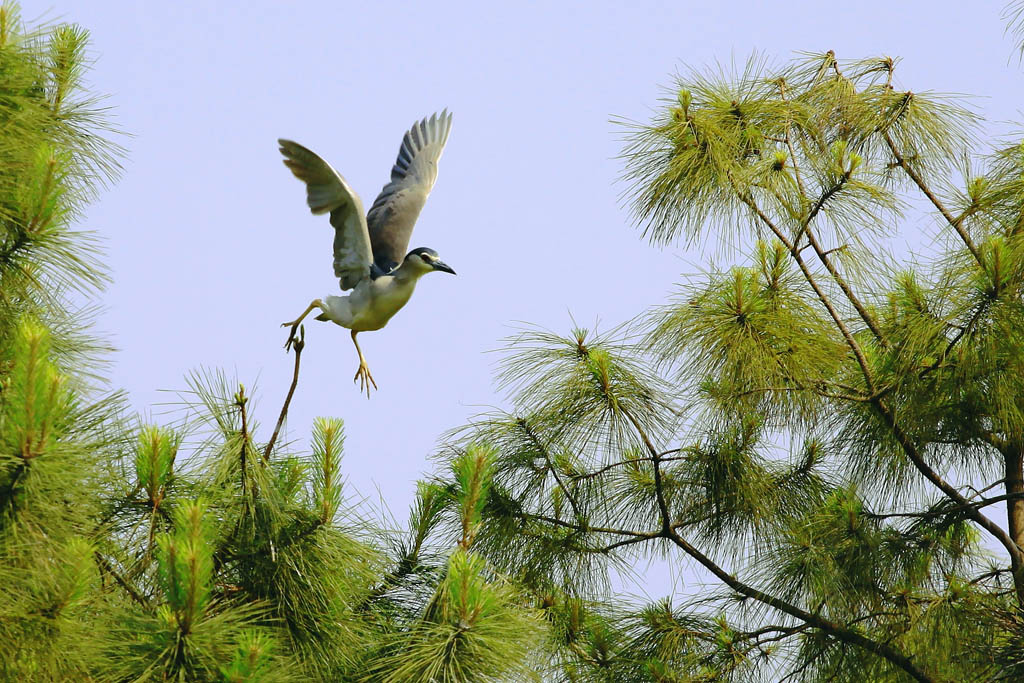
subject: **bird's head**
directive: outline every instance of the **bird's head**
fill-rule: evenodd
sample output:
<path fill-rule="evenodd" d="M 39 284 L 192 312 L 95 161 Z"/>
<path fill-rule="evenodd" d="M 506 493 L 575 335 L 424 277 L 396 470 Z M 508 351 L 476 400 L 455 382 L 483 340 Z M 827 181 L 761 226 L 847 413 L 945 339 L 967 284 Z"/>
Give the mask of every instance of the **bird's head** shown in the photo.
<path fill-rule="evenodd" d="M 411 250 L 404 259 L 405 263 L 423 272 L 438 271 L 449 273 L 454 275 L 455 271 L 440 259 L 434 250 L 426 247 L 421 247 Z"/>

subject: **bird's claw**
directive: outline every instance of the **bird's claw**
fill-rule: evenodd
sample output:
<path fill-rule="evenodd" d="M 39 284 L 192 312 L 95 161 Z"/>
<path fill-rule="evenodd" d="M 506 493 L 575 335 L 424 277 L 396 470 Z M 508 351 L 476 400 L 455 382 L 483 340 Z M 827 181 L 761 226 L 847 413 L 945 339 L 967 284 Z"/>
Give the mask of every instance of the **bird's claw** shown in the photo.
<path fill-rule="evenodd" d="M 353 379 L 353 382 L 360 381 L 360 392 L 365 391 L 368 399 L 370 398 L 370 386 L 372 385 L 373 389 L 377 390 L 378 388 L 365 362 L 361 361 L 360 365 Z"/>
<path fill-rule="evenodd" d="M 304 343 L 304 327 L 303 325 L 299 335 L 295 335 L 298 330 L 299 332 L 300 322 L 285 322 L 280 326 L 285 327 L 291 326 L 290 334 L 284 346 L 286 352 L 291 350 L 293 346 L 298 350 L 300 350 L 300 346 Z"/>

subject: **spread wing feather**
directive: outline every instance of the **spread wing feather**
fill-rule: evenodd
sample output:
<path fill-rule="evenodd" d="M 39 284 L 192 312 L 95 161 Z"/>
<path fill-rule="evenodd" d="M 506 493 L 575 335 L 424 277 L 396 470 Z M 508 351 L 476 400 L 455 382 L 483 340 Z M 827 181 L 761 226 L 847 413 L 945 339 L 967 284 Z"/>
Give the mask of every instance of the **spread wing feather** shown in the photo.
<path fill-rule="evenodd" d="M 373 260 L 370 237 L 362 203 L 358 195 L 347 183 L 327 162 L 305 147 L 289 140 L 279 139 L 280 150 L 284 157 L 284 163 L 296 177 L 307 185 L 307 203 L 312 213 L 317 215 L 330 212 L 330 222 L 336 231 L 333 245 L 334 257 L 334 273 L 339 279 L 341 290 L 353 289 L 359 281 L 368 276 Z"/>
<path fill-rule="evenodd" d="M 401 263 L 407 253 L 413 228 L 437 177 L 438 163 L 451 130 L 452 115 L 445 110 L 412 125 L 403 138 L 391 175 L 391 179 L 376 198 L 367 216 L 369 235 L 375 264 L 384 272 L 388 272 Z"/>

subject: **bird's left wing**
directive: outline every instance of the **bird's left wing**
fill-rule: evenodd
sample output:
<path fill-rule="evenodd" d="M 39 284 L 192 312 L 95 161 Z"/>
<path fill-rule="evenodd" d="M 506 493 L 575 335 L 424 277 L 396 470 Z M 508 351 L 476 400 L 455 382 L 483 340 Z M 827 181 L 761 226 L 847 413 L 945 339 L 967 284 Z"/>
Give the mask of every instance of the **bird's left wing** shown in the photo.
<path fill-rule="evenodd" d="M 302 145 L 289 140 L 279 139 L 280 150 L 284 157 L 284 163 L 296 177 L 304 182 L 307 188 L 307 203 L 313 215 L 330 212 L 330 222 L 335 229 L 334 250 L 334 272 L 343 290 L 353 289 L 359 281 L 369 276 L 373 259 L 367 223 L 362 203 L 358 195 L 336 171 L 323 159 Z"/>
<path fill-rule="evenodd" d="M 367 216 L 369 231 L 375 264 L 384 272 L 388 272 L 402 262 L 407 252 L 413 227 L 437 177 L 438 163 L 451 129 L 452 115 L 445 110 L 412 125 L 403 138 L 399 152 L 391 173 L 391 179 L 375 200 Z"/>

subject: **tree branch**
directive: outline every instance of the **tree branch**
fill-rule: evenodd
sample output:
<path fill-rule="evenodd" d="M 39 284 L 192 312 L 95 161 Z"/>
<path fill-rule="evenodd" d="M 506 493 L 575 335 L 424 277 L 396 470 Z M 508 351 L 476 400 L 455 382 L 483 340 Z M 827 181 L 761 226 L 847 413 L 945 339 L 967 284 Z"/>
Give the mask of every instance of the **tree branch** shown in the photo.
<path fill-rule="evenodd" d="M 612 528 L 606 527 L 594 527 L 582 522 L 575 524 L 556 518 L 538 514 L 526 513 L 522 516 L 527 519 L 540 521 L 582 533 L 586 533 L 591 532 L 627 536 L 640 539 L 642 540 L 656 538 L 661 535 L 661 531 L 649 532 L 642 532 L 625 529 Z"/>
<path fill-rule="evenodd" d="M 263 463 L 265 464 L 269 462 L 270 455 L 275 444 L 287 414 L 299 377 L 300 364 L 301 354 L 304 347 L 304 326 L 300 326 L 300 333 L 298 338 L 293 340 L 293 347 L 295 351 L 295 357 L 293 378 L 284 402 L 272 436 L 267 444 L 263 454 Z"/>
<path fill-rule="evenodd" d="M 911 660 L 887 644 L 875 641 L 853 630 L 807 611 L 746 584 L 727 572 L 681 537 L 676 530 L 682 525 L 670 525 L 657 531 L 643 532 L 623 529 L 596 527 L 585 527 L 542 515 L 526 514 L 526 518 L 545 522 L 581 533 L 591 532 L 604 533 L 627 537 L 608 545 L 588 551 L 606 554 L 618 548 L 659 538 L 666 538 L 707 569 L 721 581 L 738 593 L 754 599 L 802 621 L 807 627 L 794 627 L 794 632 L 810 628 L 816 628 L 844 642 L 867 650 L 888 660 L 905 671 L 917 681 L 929 682 L 933 680 L 915 667 Z M 656 491 L 660 486 L 656 477 Z M 665 500 L 662 493 L 658 500 Z"/>
<path fill-rule="evenodd" d="M 982 499 L 962 505 L 956 505 L 948 508 L 936 509 L 923 512 L 899 512 L 879 514 L 875 513 L 866 513 L 868 517 L 878 520 L 894 518 L 910 518 L 931 519 L 950 515 L 970 509 L 979 509 L 1000 502 L 1009 500 L 1024 499 L 1024 492 L 1018 493 L 1009 493 Z"/>
<path fill-rule="evenodd" d="M 886 339 L 876 321 L 860 300 L 856 296 L 849 285 L 839 272 L 832 260 L 828 258 L 829 251 L 824 251 L 808 224 L 804 231 L 807 235 L 809 243 L 822 263 L 842 290 L 844 294 L 857 311 L 859 315 L 881 344 L 887 345 Z"/>
<path fill-rule="evenodd" d="M 240 385 L 239 390 L 235 396 L 235 404 L 238 408 L 240 412 L 242 441 L 240 453 L 241 487 L 244 496 L 247 489 L 247 454 L 250 436 L 249 435 L 247 420 L 247 412 L 246 407 L 248 400 L 244 393 L 244 386 Z"/>
<path fill-rule="evenodd" d="M 848 345 L 851 349 L 862 371 L 869 393 L 874 393 L 875 390 L 869 366 L 863 351 L 830 299 L 820 286 L 804 260 L 794 242 L 787 239 L 781 229 L 771 220 L 748 194 L 740 193 L 736 187 L 740 198 L 780 240 L 788 250 L 817 296 L 825 307 L 842 334 Z"/>
<path fill-rule="evenodd" d="M 662 454 L 654 446 L 646 432 L 629 410 L 624 407 L 619 407 L 623 414 L 630 422 L 637 431 L 650 455 L 650 459 L 653 465 L 654 473 L 656 499 L 661 518 L 662 534 L 668 534 L 671 530 L 672 522 L 664 494 L 660 467 Z"/>
<path fill-rule="evenodd" d="M 855 356 L 863 374 L 869 393 L 873 395 L 872 401 L 884 422 L 914 466 L 925 478 L 955 502 L 969 507 L 969 502 L 953 487 L 942 479 L 925 461 L 917 447 L 895 421 L 895 417 L 876 392 L 870 368 L 862 350 L 829 298 L 820 287 L 793 243 L 783 240 L 807 280 L 841 332 Z M 1024 554 L 1003 529 L 977 510 L 969 510 L 968 516 L 997 540 L 1007 550 L 1014 566 L 1024 565 Z M 782 239 L 784 235 L 749 195 L 741 194 L 740 199 L 751 208 L 766 225 Z"/>
<path fill-rule="evenodd" d="M 582 521 L 585 521 L 581 508 L 572 492 L 565 486 L 554 464 L 546 447 L 529 425 L 524 418 L 518 418 L 517 423 L 534 445 L 543 455 L 549 469 L 552 473 L 558 486 L 566 496 L 577 518 Z"/>
<path fill-rule="evenodd" d="M 787 117 L 784 140 L 789 150 L 791 160 L 798 189 L 801 195 L 802 201 L 808 201 L 808 196 L 804 185 L 801 176 L 798 163 L 798 158 L 791 138 L 790 131 L 792 122 L 787 108 Z M 778 81 L 781 99 L 789 105 L 789 101 L 786 96 L 785 80 L 779 77 Z"/>
<path fill-rule="evenodd" d="M 967 511 L 967 516 L 992 535 L 1007 551 L 1014 566 L 1021 566 L 1024 562 L 1024 555 L 1017 545 L 1001 527 L 977 510 L 972 508 L 970 501 L 935 472 L 926 462 L 914 443 L 900 428 L 891 412 L 880 398 L 876 398 L 873 402 L 886 425 L 914 466 L 930 482 Z"/>
<path fill-rule="evenodd" d="M 148 611 L 150 610 L 150 606 L 148 602 L 138 591 L 135 587 L 130 584 L 110 563 L 110 562 L 97 551 L 95 551 L 94 556 L 102 571 L 110 575 L 115 581 L 135 602 Z"/>
<path fill-rule="evenodd" d="M 985 267 L 980 252 L 967 232 L 962 225 L 965 214 L 955 218 L 928 186 L 920 174 L 907 164 L 888 131 L 883 131 L 883 138 L 896 160 L 896 165 L 902 168 L 920 190 L 941 214 L 947 222 L 958 234 L 979 265 Z"/>
<path fill-rule="evenodd" d="M 576 481 L 594 478 L 599 476 L 615 468 L 650 461 L 650 457 L 643 457 L 641 458 L 632 458 L 614 462 L 607 465 L 597 470 L 577 475 L 569 475 Z M 663 457 L 672 453 L 682 452 L 683 448 L 678 448 L 663 451 L 659 454 L 660 462 L 668 462 L 684 460 L 684 457 Z"/>
<path fill-rule="evenodd" d="M 887 660 L 907 673 L 915 680 L 924 683 L 931 683 L 933 679 L 917 668 L 910 659 L 886 643 L 872 640 L 857 632 L 770 595 L 746 584 L 727 572 L 672 530 L 668 536 L 669 540 L 713 574 L 717 578 L 735 591 L 792 616 L 832 636 L 841 641 L 869 651 Z"/>

